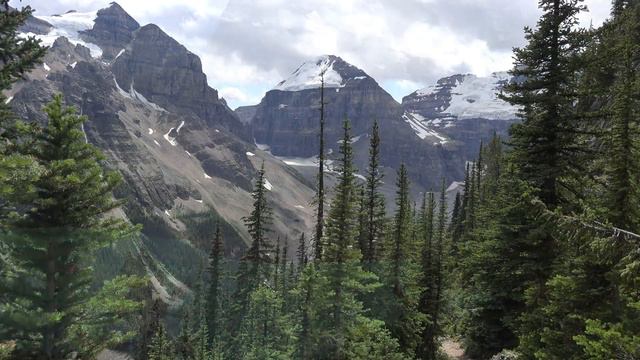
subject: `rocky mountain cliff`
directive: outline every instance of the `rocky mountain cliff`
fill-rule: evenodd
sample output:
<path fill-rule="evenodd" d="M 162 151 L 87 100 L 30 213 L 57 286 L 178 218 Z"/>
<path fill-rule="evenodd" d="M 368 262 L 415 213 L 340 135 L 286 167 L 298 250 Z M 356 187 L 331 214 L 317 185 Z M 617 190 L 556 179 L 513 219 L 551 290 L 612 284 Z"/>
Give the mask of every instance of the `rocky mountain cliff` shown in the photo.
<path fill-rule="evenodd" d="M 316 166 L 314 161 L 318 151 L 320 89 L 320 73 L 325 72 L 325 91 L 326 141 L 329 153 L 335 154 L 341 135 L 341 124 L 345 117 L 351 121 L 356 164 L 363 173 L 366 168 L 368 149 L 367 136 L 375 119 L 380 125 L 382 142 L 381 161 L 386 173 L 386 191 L 389 196 L 393 193 L 395 171 L 402 162 L 409 164 L 409 174 L 416 192 L 437 189 L 443 177 L 448 184 L 463 179 L 464 163 L 476 156 L 481 139 L 490 139 L 494 131 L 504 134 L 515 118 L 515 109 L 497 98 L 495 94 L 510 78 L 505 74 L 496 74 L 490 78 L 479 78 L 472 75 L 457 75 L 440 80 L 436 86 L 417 91 L 403 99 L 402 105 L 397 102 L 371 77 L 362 70 L 333 55 L 326 55 L 306 62 L 267 93 L 258 105 L 240 108 L 235 111 L 251 127 L 255 142 L 312 179 L 314 172 L 304 168 Z"/>
<path fill-rule="evenodd" d="M 115 2 L 108 7 L 93 13 L 69 12 L 65 14 L 33 18 L 21 29 L 25 34 L 37 36 L 50 48 L 41 67 L 31 73 L 8 94 L 11 105 L 18 114 L 33 121 L 47 122 L 41 108 L 58 92 L 63 93 L 67 103 L 76 107 L 89 119 L 83 127 L 87 141 L 101 148 L 108 158 L 107 165 L 120 171 L 126 181 L 115 196 L 128 201 L 121 215 L 143 224 L 147 241 L 135 243 L 142 263 L 156 281 L 156 289 L 170 303 L 177 300 L 172 296 L 188 290 L 183 283 L 191 280 L 178 277 L 175 272 L 186 271 L 170 264 L 186 260 L 196 272 L 209 246 L 205 236 L 204 243 L 193 242 L 193 217 L 208 212 L 217 214 L 225 225 L 226 251 L 231 255 L 240 253 L 249 238 L 242 219 L 250 210 L 252 202 L 250 191 L 258 169 L 264 161 L 268 182 L 267 186 L 274 209 L 274 231 L 292 238 L 311 228 L 313 185 L 281 161 L 255 147 L 249 129 L 208 84 L 199 58 L 153 24 L 141 26 Z"/>
<path fill-rule="evenodd" d="M 508 136 L 508 129 L 517 119 L 517 109 L 497 97 L 503 86 L 514 80 L 507 72 L 498 72 L 486 77 L 480 77 L 470 74 L 459 74 L 439 79 L 435 85 L 422 89 L 417 90 L 401 99 L 405 119 L 410 122 L 418 134 L 423 133 L 436 133 L 461 145 L 459 149 L 465 158 L 472 159 L 477 155 L 480 140 L 490 138 L 494 132 L 504 137 Z"/>

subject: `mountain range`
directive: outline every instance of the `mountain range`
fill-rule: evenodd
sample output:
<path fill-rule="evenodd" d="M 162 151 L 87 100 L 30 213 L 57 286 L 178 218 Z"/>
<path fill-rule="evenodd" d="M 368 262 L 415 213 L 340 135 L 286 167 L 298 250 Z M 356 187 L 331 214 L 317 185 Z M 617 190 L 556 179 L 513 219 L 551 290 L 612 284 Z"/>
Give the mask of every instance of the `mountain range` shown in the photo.
<path fill-rule="evenodd" d="M 207 81 L 200 59 L 154 24 L 141 25 L 116 3 L 91 13 L 68 12 L 58 15 L 33 17 L 20 29 L 24 34 L 38 37 L 50 48 L 41 67 L 32 72 L 8 94 L 10 103 L 19 116 L 46 123 L 42 108 L 57 92 L 89 119 L 83 127 L 87 141 L 99 147 L 107 156 L 106 165 L 123 173 L 124 184 L 114 196 L 127 201 L 119 215 L 144 225 L 143 240 L 136 245 L 145 269 L 156 279 L 156 289 L 169 304 L 190 286 L 188 277 L 171 265 L 182 260 L 170 256 L 196 256 L 202 263 L 209 244 L 185 241 L 193 232 L 193 218 L 207 212 L 215 214 L 225 225 L 225 250 L 231 256 L 239 256 L 249 238 L 242 220 L 251 207 L 251 189 L 258 170 L 264 162 L 271 205 L 274 209 L 274 233 L 291 239 L 311 230 L 314 219 L 313 200 L 317 168 L 320 91 L 319 73 L 325 73 L 326 144 L 330 159 L 336 156 L 343 118 L 351 121 L 355 160 L 359 179 L 366 168 L 368 152 L 368 135 L 375 120 L 380 124 L 382 164 L 385 172 L 385 193 L 392 205 L 396 170 L 402 162 L 407 164 L 415 195 L 420 192 L 438 189 L 443 178 L 454 192 L 459 180 L 463 179 L 464 164 L 475 156 L 482 141 L 496 133 L 506 134 L 508 127 L 517 120 L 517 110 L 496 97 L 502 86 L 512 80 L 507 73 L 497 73 L 485 78 L 467 74 L 445 77 L 432 86 L 409 94 L 399 103 L 364 71 L 333 55 L 326 55 L 307 61 L 265 94 L 259 104 L 232 110 Z M 329 160 L 327 175 L 330 184 L 333 177 Z M 171 254 L 164 253 L 177 247 L 185 250 Z"/>

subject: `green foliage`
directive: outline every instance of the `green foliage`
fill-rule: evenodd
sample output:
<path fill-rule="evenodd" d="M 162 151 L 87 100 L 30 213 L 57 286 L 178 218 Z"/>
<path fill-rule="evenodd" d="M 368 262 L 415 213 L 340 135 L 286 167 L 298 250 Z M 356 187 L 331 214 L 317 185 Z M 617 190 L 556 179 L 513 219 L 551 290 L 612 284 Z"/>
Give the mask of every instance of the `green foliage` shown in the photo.
<path fill-rule="evenodd" d="M 148 360 L 174 360 L 174 352 L 172 343 L 168 336 L 164 325 L 160 325 L 157 330 L 153 338 L 149 347 L 148 356 Z"/>
<path fill-rule="evenodd" d="M 403 164 L 398 171 L 396 207 L 393 223 L 393 229 L 387 242 L 389 246 L 384 257 L 384 269 L 382 276 L 383 287 L 376 292 L 377 303 L 374 307 L 378 316 L 382 319 L 393 337 L 398 340 L 401 349 L 408 356 L 412 356 L 419 344 L 426 316 L 418 310 L 418 302 L 423 289 L 419 283 L 421 276 L 420 272 L 419 259 L 415 254 L 416 245 L 413 236 L 413 217 L 411 211 L 409 199 L 409 182 L 406 169 Z"/>
<path fill-rule="evenodd" d="M 40 356 L 59 357 L 64 356 L 74 350 L 93 351 L 79 348 L 80 344 L 74 344 L 69 332 L 72 325 L 80 325 L 87 312 L 82 309 L 90 298 L 89 287 L 92 280 L 92 269 L 87 265 L 96 250 L 114 240 L 130 236 L 133 229 L 121 221 L 104 217 L 108 212 L 120 204 L 112 199 L 112 191 L 120 180 L 118 174 L 104 170 L 100 164 L 104 157 L 94 146 L 85 143 L 80 126 L 86 119 L 76 115 L 74 109 L 63 106 L 61 96 L 56 96 L 52 102 L 45 107 L 50 122 L 37 135 L 37 141 L 32 147 L 29 154 L 45 171 L 33 181 L 37 193 L 26 203 L 21 203 L 14 199 L 15 208 L 27 210 L 15 216 L 7 225 L 9 232 L 6 238 L 15 267 L 2 281 L 2 291 L 13 296 L 14 301 L 1 304 L 3 328 L 0 332 L 1 339 L 11 338 L 17 340 L 17 351 L 28 356 Z"/>
<path fill-rule="evenodd" d="M 578 335 L 575 339 L 578 345 L 584 348 L 586 359 L 596 360 L 597 359 L 605 359 L 614 356 L 623 359 L 636 359 L 640 357 L 640 336 L 632 334 L 622 324 L 608 325 L 596 320 L 588 320 L 586 324 L 586 329 L 583 335 Z"/>
<path fill-rule="evenodd" d="M 283 300 L 279 293 L 268 287 L 262 285 L 250 294 L 250 301 L 247 313 L 243 319 L 240 335 L 240 348 L 236 350 L 242 359 L 290 359 L 293 352 L 293 330 L 289 317 L 282 313 L 283 305 Z"/>
<path fill-rule="evenodd" d="M 127 276 L 121 275 L 105 283 L 96 294 L 83 305 L 79 316 L 69 330 L 69 335 L 76 346 L 84 351 L 85 356 L 92 357 L 105 348 L 114 347 L 132 340 L 136 337 L 138 328 L 135 319 L 141 312 L 146 288 L 149 284 L 147 279 L 134 276 Z"/>
<path fill-rule="evenodd" d="M 366 265 L 370 267 L 372 263 L 382 258 L 382 249 L 383 233 L 385 225 L 385 202 L 384 197 L 380 192 L 383 180 L 383 173 L 380 168 L 380 142 L 379 127 L 376 120 L 373 126 L 370 140 L 369 157 L 369 163 L 367 168 L 362 211 L 364 216 L 360 225 L 362 228 L 362 233 L 358 235 L 363 239 L 363 260 Z"/>
<path fill-rule="evenodd" d="M 409 359 L 402 352 L 397 340 L 392 337 L 388 330 L 386 330 L 382 321 L 370 319 L 365 317 L 360 317 L 356 322 L 347 329 L 347 339 L 345 345 L 344 358 L 357 360 L 374 359 L 381 359 L 398 360 Z"/>

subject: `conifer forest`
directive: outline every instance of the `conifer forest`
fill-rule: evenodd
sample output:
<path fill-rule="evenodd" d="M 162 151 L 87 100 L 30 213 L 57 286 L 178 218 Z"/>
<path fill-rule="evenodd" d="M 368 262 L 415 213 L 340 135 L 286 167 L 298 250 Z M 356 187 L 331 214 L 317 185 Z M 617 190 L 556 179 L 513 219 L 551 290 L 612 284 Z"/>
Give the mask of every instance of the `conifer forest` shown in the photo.
<path fill-rule="evenodd" d="M 103 64 L 84 53 L 87 60 L 55 69 L 52 58 L 61 59 L 62 40 L 48 46 L 35 34 L 34 9 L 23 3 L 0 0 L 0 360 L 69 360 L 73 359 L 200 360 L 266 359 L 583 360 L 640 360 L 640 0 L 612 0 L 610 14 L 600 26 L 579 27 L 577 18 L 586 9 L 582 0 L 538 0 L 540 15 L 535 26 L 523 29 L 524 46 L 513 48 L 509 79 L 495 94 L 496 100 L 517 109 L 516 119 L 505 132 L 493 131 L 473 151 L 475 156 L 456 163 L 458 191 L 451 191 L 452 176 L 420 165 L 426 158 L 404 158 L 389 172 L 390 143 L 405 141 L 390 132 L 384 116 L 369 118 L 361 140 L 360 127 L 345 111 L 334 124 L 331 108 L 344 89 L 331 87 L 332 73 L 321 71 L 312 107 L 314 162 L 308 182 L 253 144 L 224 148 L 224 162 L 203 161 L 205 154 L 185 145 L 187 136 L 204 137 L 192 129 L 197 115 L 229 111 L 226 103 L 214 109 L 196 102 L 183 124 L 157 136 L 164 148 L 184 147 L 179 156 L 200 161 L 206 171 L 199 181 L 214 194 L 194 199 L 190 186 L 153 190 L 154 182 L 144 183 L 154 201 L 140 201 L 130 175 L 144 171 L 112 160 L 139 151 L 120 137 L 100 137 L 96 134 L 119 134 L 103 120 L 140 109 L 169 118 L 173 108 L 136 89 L 122 90 L 123 63 L 135 56 L 135 39 L 119 53 L 101 45 Z M 247 196 L 216 208 L 206 205 L 228 197 L 207 182 L 217 171 L 238 189 L 245 187 Z M 37 112 L 21 104 L 49 92 L 25 89 L 28 83 L 47 88 L 46 80 L 62 84 Z M 142 104 L 88 111 L 102 98 L 117 96 Z M 174 188 L 184 205 L 148 210 Z M 298 205 L 286 198 L 298 190 L 284 180 L 308 188 L 312 201 Z M 63 73 L 79 72 L 88 83 L 88 95 L 78 96 L 71 88 L 80 85 Z M 113 89 L 113 78 L 89 77 L 111 66 L 116 79 L 114 94 L 104 92 L 101 83 Z M 227 141 L 245 144 L 245 133 L 238 129 Z M 304 208 L 309 218 L 284 231 Z M 207 134 L 225 133 L 229 127 L 219 121 Z M 80 45 L 67 43 L 69 56 L 81 56 Z M 152 136 L 152 126 L 147 127 L 130 138 Z M 251 171 L 229 163 L 240 156 Z M 235 223 L 225 211 L 239 214 Z M 48 67 L 46 79 L 35 78 Z M 101 9 L 92 32 L 98 30 Z M 205 209 L 189 213 L 190 206 Z M 133 33 L 143 36 L 145 26 Z"/>

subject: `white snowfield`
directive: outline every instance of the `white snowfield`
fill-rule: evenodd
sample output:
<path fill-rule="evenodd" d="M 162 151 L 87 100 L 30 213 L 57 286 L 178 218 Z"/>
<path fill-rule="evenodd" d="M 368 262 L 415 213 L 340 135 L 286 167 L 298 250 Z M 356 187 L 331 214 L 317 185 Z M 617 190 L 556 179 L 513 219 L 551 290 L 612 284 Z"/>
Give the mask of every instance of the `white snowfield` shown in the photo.
<path fill-rule="evenodd" d="M 92 29 L 97 15 L 97 11 L 91 12 L 69 12 L 61 15 L 43 16 L 34 16 L 47 22 L 53 26 L 49 33 L 44 35 L 29 33 L 23 34 L 27 36 L 34 36 L 42 41 L 43 45 L 51 46 L 57 38 L 63 36 L 67 38 L 71 43 L 75 45 L 79 44 L 87 47 L 90 51 L 92 57 L 97 58 L 102 57 L 102 50 L 96 45 L 85 41 L 80 38 L 79 32 Z"/>
<path fill-rule="evenodd" d="M 512 120 L 517 118 L 516 115 L 518 108 L 498 98 L 498 92 L 500 92 L 500 83 L 509 81 L 512 77 L 506 72 L 496 72 L 487 77 L 480 77 L 470 74 L 464 75 L 463 81 L 458 81 L 456 85 L 451 89 L 451 101 L 447 108 L 442 110 L 442 113 L 460 119 L 479 118 L 493 120 Z M 417 91 L 417 95 L 422 96 L 432 95 L 438 92 L 441 86 L 435 85 Z"/>
<path fill-rule="evenodd" d="M 304 62 L 299 68 L 294 71 L 290 77 L 282 81 L 275 86 L 273 90 L 290 91 L 297 91 L 318 88 L 321 86 L 321 75 L 324 71 L 325 88 L 338 88 L 343 86 L 343 80 L 339 73 L 333 69 L 334 61 L 330 57 L 325 55 L 317 58 L 311 61 Z"/>

